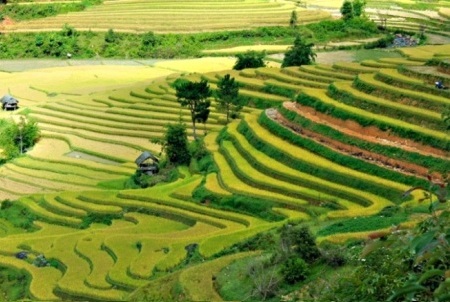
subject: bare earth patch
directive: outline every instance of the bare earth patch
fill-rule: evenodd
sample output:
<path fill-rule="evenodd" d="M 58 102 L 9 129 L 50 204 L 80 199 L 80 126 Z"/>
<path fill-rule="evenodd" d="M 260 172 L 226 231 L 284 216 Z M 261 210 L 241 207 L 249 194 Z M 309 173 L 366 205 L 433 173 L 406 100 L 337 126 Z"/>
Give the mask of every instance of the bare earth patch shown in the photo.
<path fill-rule="evenodd" d="M 318 112 L 311 108 L 302 106 L 292 102 L 284 102 L 284 107 L 317 123 L 321 123 L 331 127 L 348 135 L 374 143 L 398 147 L 413 152 L 439 157 L 448 158 L 448 155 L 443 151 L 395 136 L 387 132 L 382 131 L 375 127 L 363 127 L 353 121 L 343 121 Z M 362 149 L 342 143 L 329 137 L 301 128 L 297 125 L 287 120 L 277 113 L 272 111 L 271 117 L 283 125 L 298 133 L 313 139 L 338 151 L 396 171 L 421 177 L 426 177 L 429 169 L 415 164 L 394 159 Z"/>

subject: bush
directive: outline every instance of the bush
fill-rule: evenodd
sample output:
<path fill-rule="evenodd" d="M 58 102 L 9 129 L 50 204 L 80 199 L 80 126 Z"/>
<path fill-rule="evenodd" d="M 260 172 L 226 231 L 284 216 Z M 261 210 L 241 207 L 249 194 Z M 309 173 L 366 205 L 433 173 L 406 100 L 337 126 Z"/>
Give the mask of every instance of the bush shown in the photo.
<path fill-rule="evenodd" d="M 83 218 L 82 222 L 80 227 L 83 229 L 87 228 L 93 223 L 98 223 L 108 225 L 108 226 L 112 224 L 112 220 L 115 219 L 120 219 L 124 216 L 123 215 L 105 214 L 93 213 L 91 212 Z"/>
<path fill-rule="evenodd" d="M 4 200 L 1 205 L 0 214 L 0 218 L 4 219 L 10 222 L 13 226 L 24 229 L 29 231 L 33 231 L 37 229 L 33 223 L 37 217 L 33 214 L 25 207 L 16 202 L 13 202 L 9 200 Z"/>
<path fill-rule="evenodd" d="M 290 257 L 287 261 L 283 263 L 281 270 L 281 272 L 283 276 L 285 281 L 289 284 L 294 284 L 307 278 L 309 272 L 308 265 L 303 259 L 296 257 Z"/>
<path fill-rule="evenodd" d="M 7 159 L 12 159 L 24 153 L 36 143 L 39 139 L 40 133 L 37 122 L 31 119 L 26 119 L 22 116 L 19 123 L 15 123 L 14 121 L 4 122 L 3 129 L 0 130 L 0 144 L 3 148 L 3 153 Z"/>
<path fill-rule="evenodd" d="M 247 51 L 246 53 L 242 54 L 236 54 L 237 60 L 233 68 L 235 70 L 241 70 L 247 68 L 254 68 L 265 67 L 266 65 L 264 61 L 265 53 L 266 52 Z"/>

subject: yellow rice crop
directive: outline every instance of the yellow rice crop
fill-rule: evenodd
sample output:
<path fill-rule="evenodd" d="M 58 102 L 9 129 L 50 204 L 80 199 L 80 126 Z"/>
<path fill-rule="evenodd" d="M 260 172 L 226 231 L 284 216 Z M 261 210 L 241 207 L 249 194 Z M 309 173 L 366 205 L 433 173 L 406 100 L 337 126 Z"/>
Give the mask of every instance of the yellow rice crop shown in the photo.
<path fill-rule="evenodd" d="M 237 231 L 229 231 L 225 230 L 215 236 L 211 236 L 207 237 L 201 242 L 199 250 L 202 255 L 206 257 L 210 257 L 219 252 L 225 248 L 229 247 L 236 243 L 240 242 L 257 234 L 282 225 L 283 221 L 275 223 L 267 223 Z"/>
<path fill-rule="evenodd" d="M 252 50 L 253 51 L 273 51 L 286 52 L 286 50 L 292 45 L 250 45 L 246 46 L 239 46 L 235 47 L 227 48 L 212 50 L 205 50 L 202 52 L 207 53 L 224 53 L 228 54 L 233 53 L 240 53 Z"/>
<path fill-rule="evenodd" d="M 372 103 L 380 105 L 386 108 L 391 108 L 402 111 L 419 116 L 426 117 L 427 119 L 431 119 L 437 121 L 441 121 L 441 116 L 436 112 L 412 106 L 406 105 L 382 98 L 370 95 L 353 88 L 352 84 L 347 82 L 335 82 L 334 85 L 340 90 L 350 94 L 362 100 Z M 361 78 L 373 80 L 374 81 L 373 75 L 368 74 L 364 75 L 361 75 Z M 396 89 L 396 87 L 392 86 L 392 89 Z"/>
<path fill-rule="evenodd" d="M 40 179 L 39 180 L 38 186 L 45 188 L 62 191 L 79 190 L 85 190 L 92 189 L 94 185 L 91 179 L 87 179 L 82 177 L 63 175 L 65 174 L 51 172 L 42 170 L 38 171 L 33 169 L 29 169 L 17 166 L 12 164 L 5 165 L 4 173 L 2 173 L 2 176 L 22 182 L 31 184 L 36 183 L 36 178 Z"/>
<path fill-rule="evenodd" d="M 40 81 L 30 83 L 30 85 L 48 93 L 67 94 L 88 94 L 101 91 L 110 91 L 119 88 L 129 86 L 137 82 L 168 75 L 173 72 L 167 69 L 155 68 L 151 68 L 144 66 L 101 65 L 96 66 L 93 68 L 87 64 L 86 66 L 75 66 L 47 68 L 25 72 L 30 79 L 40 79 Z M 77 83 L 75 86 L 73 83 Z"/>
<path fill-rule="evenodd" d="M 57 200 L 62 203 L 77 208 L 90 212 L 102 214 L 118 214 L 122 212 L 122 207 L 113 205 L 105 205 L 97 204 L 78 199 L 79 193 L 77 192 L 74 193 L 70 192 L 64 192 L 58 196 Z"/>
<path fill-rule="evenodd" d="M 225 70 L 233 69 L 231 67 L 235 64 L 236 60 L 235 58 L 225 58 L 207 57 L 195 59 L 177 60 L 172 60 L 159 62 L 155 63 L 155 67 L 164 68 L 173 72 L 179 72 L 202 73 L 214 71 Z"/>
<path fill-rule="evenodd" d="M 258 136 L 268 143 L 278 148 L 283 150 L 286 154 L 295 158 L 306 158 L 319 167 L 327 169 L 331 169 L 361 178 L 365 179 L 404 191 L 408 189 L 408 187 L 400 184 L 367 174 L 356 171 L 339 165 L 331 161 L 327 160 L 308 151 L 293 145 L 273 135 L 266 129 L 257 122 L 257 114 L 246 115 L 246 120 L 250 126 Z M 322 90 L 314 89 L 308 89 L 307 91 L 313 95 L 318 96 L 322 99 L 326 97 L 326 95 Z"/>
<path fill-rule="evenodd" d="M 206 176 L 205 188 L 214 193 L 220 195 L 226 196 L 230 196 L 233 194 L 232 193 L 221 187 L 218 181 L 216 173 L 211 173 Z"/>
<path fill-rule="evenodd" d="M 106 290 L 111 288 L 113 286 L 106 281 L 107 272 L 114 265 L 114 261 L 107 252 L 101 249 L 102 244 L 104 239 L 102 235 L 89 235 L 80 238 L 77 242 L 75 249 L 78 254 L 82 255 L 87 258 L 92 262 L 91 267 L 90 273 L 86 276 L 85 281 L 89 286 L 94 288 Z"/>
<path fill-rule="evenodd" d="M 142 280 L 134 279 L 128 276 L 127 272 L 129 264 L 134 258 L 138 256 L 139 251 L 135 245 L 139 237 L 135 236 L 123 235 L 117 235 L 117 236 L 105 238 L 104 242 L 105 246 L 109 249 L 114 253 L 116 259 L 114 265 L 111 270 L 108 271 L 108 279 L 111 283 L 120 285 L 131 288 L 136 288 L 142 286 L 146 284 L 146 282 Z"/>
<path fill-rule="evenodd" d="M 51 212 L 40 206 L 35 202 L 32 199 L 23 197 L 16 202 L 20 202 L 19 203 L 27 208 L 38 217 L 45 220 L 56 223 L 75 227 L 80 226 L 81 220 L 77 218 L 72 217 L 68 217 Z"/>
<path fill-rule="evenodd" d="M 351 211 L 364 209 L 358 204 L 351 201 L 351 196 L 357 196 L 362 197 L 368 201 L 374 203 L 380 202 L 383 204 L 387 202 L 378 197 L 369 193 L 362 194 L 361 191 L 327 181 L 299 171 L 277 162 L 271 162 L 270 157 L 260 151 L 255 149 L 242 135 L 237 132 L 236 123 L 229 125 L 228 131 L 238 142 L 241 146 L 251 154 L 253 161 L 257 161 L 259 164 L 277 172 L 277 173 L 285 175 L 293 179 L 297 179 L 300 181 L 305 181 L 315 183 L 322 187 L 325 192 L 329 191 L 331 192 L 336 191 L 348 193 L 348 201 L 340 198 L 334 198 L 337 202 Z M 321 194 L 321 197 L 326 197 L 328 194 Z M 272 163 L 269 165 L 264 163 L 270 162 Z"/>
<path fill-rule="evenodd" d="M 281 214 L 282 215 L 287 217 L 287 219 L 292 220 L 309 220 L 310 218 L 311 217 L 307 214 L 306 213 L 294 210 L 291 210 L 286 208 L 282 208 L 276 207 L 277 208 L 272 208 L 273 211 Z"/>
<path fill-rule="evenodd" d="M 168 248 L 167 240 L 163 239 L 158 240 L 152 239 L 144 238 L 139 241 L 142 247 L 139 253 L 131 262 L 129 267 L 129 271 L 132 276 L 143 279 L 147 279 L 151 277 L 153 273 L 153 270 L 157 263 L 166 257 L 166 255 L 163 248 Z"/>

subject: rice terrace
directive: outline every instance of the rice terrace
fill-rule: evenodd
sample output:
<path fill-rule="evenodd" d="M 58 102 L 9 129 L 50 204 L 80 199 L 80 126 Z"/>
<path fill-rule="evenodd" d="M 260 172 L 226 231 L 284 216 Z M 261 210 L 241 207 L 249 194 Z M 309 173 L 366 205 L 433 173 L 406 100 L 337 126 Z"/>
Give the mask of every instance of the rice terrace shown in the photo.
<path fill-rule="evenodd" d="M 450 155 L 450 0 L 298 0 L 176 0 L 172 1 L 150 0 L 4 0 L 0 2 L 0 256 L 0 301 L 450 301 Z"/>

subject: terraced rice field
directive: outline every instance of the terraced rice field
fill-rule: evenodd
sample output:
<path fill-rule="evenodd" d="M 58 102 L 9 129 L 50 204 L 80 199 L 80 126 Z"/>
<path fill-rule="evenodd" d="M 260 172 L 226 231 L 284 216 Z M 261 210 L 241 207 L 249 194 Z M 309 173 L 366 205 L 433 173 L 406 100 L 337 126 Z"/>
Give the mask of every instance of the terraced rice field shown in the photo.
<path fill-rule="evenodd" d="M 93 6 L 84 11 L 71 13 L 37 20 L 21 22 L 4 26 L 3 30 L 16 32 L 45 31 L 58 31 L 67 23 L 79 30 L 106 31 L 111 28 L 117 31 L 141 33 L 151 31 L 158 33 L 174 33 L 201 32 L 225 30 L 233 30 L 266 26 L 287 25 L 292 10 L 297 10 L 299 22 L 306 23 L 328 18 L 330 14 L 323 11 L 311 11 L 297 7 L 294 2 L 284 1 L 277 2 L 265 0 L 212 1 L 191 1 L 187 2 L 183 0 L 175 1 L 111 0 L 106 0 L 101 5 Z"/>
<path fill-rule="evenodd" d="M 250 255 L 238 254 L 209 261 L 211 257 L 240 241 L 293 220 L 329 221 L 376 214 L 388 206 L 414 206 L 416 200 L 403 201 L 401 194 L 411 186 L 425 186 L 429 170 L 437 178 L 449 170 L 450 138 L 440 119 L 440 108 L 449 104 L 448 92 L 434 89 L 434 72 L 410 54 L 401 59 L 382 59 L 371 62 L 279 68 L 262 68 L 228 72 L 233 62 L 224 60 L 208 67 L 184 62 L 162 62 L 153 67 L 136 67 L 136 73 L 128 81 L 124 73 L 133 72 L 133 67 L 106 67 L 86 73 L 87 67 L 65 67 L 19 73 L 0 73 L 5 89 L 23 100 L 19 112 L 1 112 L 0 116 L 5 119 L 22 112 L 36 119 L 42 131 L 42 139 L 26 155 L 0 166 L 0 200 L 11 199 L 28 209 L 36 218 L 37 231 L 25 233 L 0 218 L 0 265 L 23 269 L 32 277 L 28 293 L 33 300 L 52 301 L 67 298 L 112 301 L 126 300 L 143 286 L 167 288 L 168 293 L 180 286 L 191 300 L 221 300 L 212 284 L 212 276 L 233 260 Z M 220 77 L 230 72 L 242 86 L 241 91 L 251 104 L 259 104 L 262 109 L 244 108 L 239 119 L 225 126 L 225 117 L 213 99 L 211 116 L 199 132 L 206 131 L 205 141 L 218 170 L 207 175 L 193 174 L 187 166 L 178 168 L 183 178 L 146 189 L 108 189 L 105 184 L 124 181 L 135 172 L 135 158 L 145 149 L 158 154 L 160 146 L 150 143 L 150 139 L 161 137 L 167 122 L 186 121 L 191 135 L 188 112 L 176 102 L 175 91 L 169 84 L 181 75 L 192 80 L 208 79 L 214 90 Z M 271 202 L 273 211 L 283 216 L 279 221 L 270 221 L 244 213 L 220 210 L 208 204 L 193 202 L 193 192 L 200 187 L 222 198 L 238 195 L 254 200 Z M 194 246 L 205 260 L 203 264 L 180 270 L 181 263 L 189 260 L 188 248 Z M 415 53 L 435 57 L 450 55 L 448 47 L 415 48 Z M 365 238 L 368 232 L 353 232 L 326 236 L 319 239 L 342 242 L 350 238 Z M 57 264 L 50 267 L 38 268 L 31 262 L 40 253 Z M 112 219 L 110 224 L 95 222 L 87 226 L 83 223 L 93 215 Z M 29 261 L 16 259 L 14 255 L 20 251 L 28 251 Z M 81 76 L 75 87 L 70 81 Z"/>

